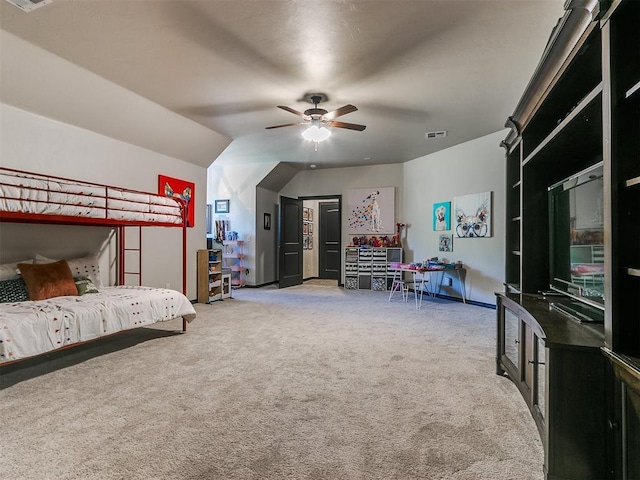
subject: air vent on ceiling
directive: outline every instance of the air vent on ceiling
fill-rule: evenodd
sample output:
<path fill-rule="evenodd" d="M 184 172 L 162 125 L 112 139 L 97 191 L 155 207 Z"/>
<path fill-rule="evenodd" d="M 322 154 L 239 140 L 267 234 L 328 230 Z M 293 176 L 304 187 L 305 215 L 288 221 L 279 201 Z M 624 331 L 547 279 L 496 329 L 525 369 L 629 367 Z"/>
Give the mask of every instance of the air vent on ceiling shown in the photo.
<path fill-rule="evenodd" d="M 30 12 L 35 9 L 48 4 L 52 3 L 53 0 L 7 0 L 8 2 L 26 12 Z"/>
<path fill-rule="evenodd" d="M 426 139 L 444 138 L 447 134 L 447 131 L 435 131 L 433 132 L 427 132 L 425 135 Z"/>

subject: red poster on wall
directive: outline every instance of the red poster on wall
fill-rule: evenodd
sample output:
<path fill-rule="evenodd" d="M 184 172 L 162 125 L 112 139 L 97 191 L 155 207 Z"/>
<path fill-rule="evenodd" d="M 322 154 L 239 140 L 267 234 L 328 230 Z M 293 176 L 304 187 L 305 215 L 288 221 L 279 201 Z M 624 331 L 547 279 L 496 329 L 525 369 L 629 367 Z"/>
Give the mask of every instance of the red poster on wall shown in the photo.
<path fill-rule="evenodd" d="M 159 194 L 169 197 L 176 198 L 183 200 L 186 209 L 187 225 L 189 227 L 193 227 L 195 219 L 194 197 L 195 193 L 195 183 L 162 175 L 158 175 L 158 190 Z"/>

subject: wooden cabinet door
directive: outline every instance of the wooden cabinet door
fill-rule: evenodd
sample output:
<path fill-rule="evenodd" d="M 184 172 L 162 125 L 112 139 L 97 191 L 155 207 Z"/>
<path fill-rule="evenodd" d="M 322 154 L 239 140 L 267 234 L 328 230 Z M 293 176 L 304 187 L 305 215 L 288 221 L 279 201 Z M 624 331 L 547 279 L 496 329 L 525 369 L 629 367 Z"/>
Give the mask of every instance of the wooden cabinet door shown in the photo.
<path fill-rule="evenodd" d="M 520 320 L 518 314 L 505 307 L 504 310 L 504 345 L 502 346 L 504 355 L 514 366 L 517 371 L 520 368 L 519 355 L 519 328 Z"/>
<path fill-rule="evenodd" d="M 534 365 L 535 361 L 534 350 L 535 350 L 534 345 L 535 337 L 530 325 L 523 322 L 521 324 L 521 358 L 521 376 L 520 380 L 524 383 L 524 389 L 528 392 L 529 404 L 531 404 L 531 395 L 534 379 Z"/>

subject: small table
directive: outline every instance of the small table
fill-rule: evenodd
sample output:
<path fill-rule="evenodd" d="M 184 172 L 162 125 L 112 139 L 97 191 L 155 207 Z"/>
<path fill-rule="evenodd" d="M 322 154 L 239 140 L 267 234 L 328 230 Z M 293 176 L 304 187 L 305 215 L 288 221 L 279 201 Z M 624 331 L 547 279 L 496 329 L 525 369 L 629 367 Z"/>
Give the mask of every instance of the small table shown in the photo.
<path fill-rule="evenodd" d="M 466 275 L 466 269 L 462 268 L 449 269 L 423 268 L 412 268 L 405 267 L 394 269 L 393 281 L 402 280 L 403 272 L 409 272 L 413 275 L 414 295 L 417 310 L 421 308 L 422 296 L 426 285 L 428 294 L 434 296 L 440 293 L 443 279 L 446 272 L 456 272 L 461 288 L 462 301 L 466 304 L 466 287 L 461 272 L 464 271 Z M 431 278 L 434 274 L 439 281 L 437 291 L 434 282 L 431 282 Z M 420 294 L 418 299 L 418 286 L 420 290 Z M 437 273 L 443 273 L 439 277 Z M 393 292 L 393 290 L 390 294 L 390 299 Z M 427 274 L 429 278 L 427 280 Z"/>

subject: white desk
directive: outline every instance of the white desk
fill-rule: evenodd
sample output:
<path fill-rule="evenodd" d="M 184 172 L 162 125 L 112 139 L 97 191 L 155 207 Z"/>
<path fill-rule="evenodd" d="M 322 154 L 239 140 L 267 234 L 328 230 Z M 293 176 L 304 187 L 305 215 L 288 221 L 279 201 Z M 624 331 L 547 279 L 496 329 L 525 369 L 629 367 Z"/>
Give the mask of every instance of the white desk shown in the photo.
<path fill-rule="evenodd" d="M 462 301 L 466 304 L 466 291 L 465 280 L 462 274 L 463 271 L 466 277 L 466 270 L 463 268 L 447 269 L 425 269 L 395 268 L 393 280 L 402 280 L 403 272 L 408 272 L 412 274 L 412 282 L 414 285 L 414 296 L 417 310 L 421 308 L 422 298 L 424 292 L 434 297 L 440 293 L 445 273 L 449 273 L 456 272 L 459 282 L 461 290 Z M 395 291 L 391 290 L 389 300 Z M 435 279 L 433 278 L 435 273 Z"/>

